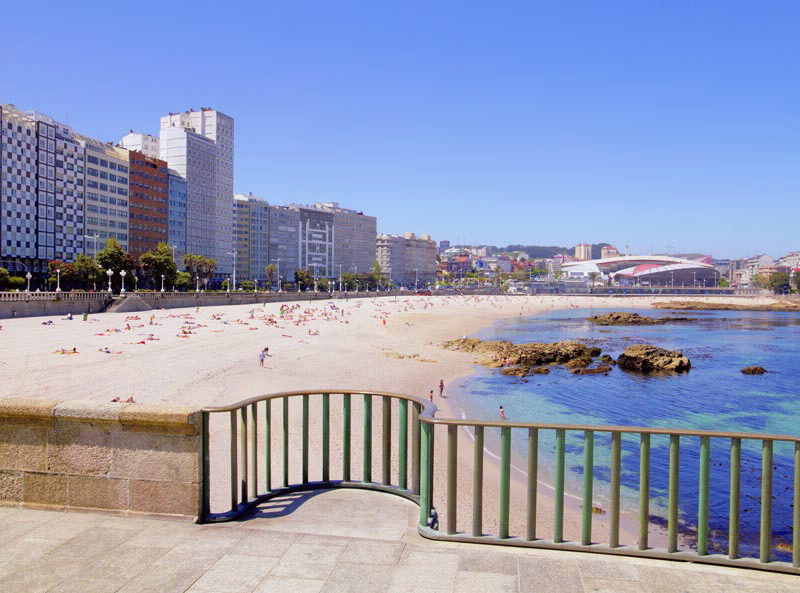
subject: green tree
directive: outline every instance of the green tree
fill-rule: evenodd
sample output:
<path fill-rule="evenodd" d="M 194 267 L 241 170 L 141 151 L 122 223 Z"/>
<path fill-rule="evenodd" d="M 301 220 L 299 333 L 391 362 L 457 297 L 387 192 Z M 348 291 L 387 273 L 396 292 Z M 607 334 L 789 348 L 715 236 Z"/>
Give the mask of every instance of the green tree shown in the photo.
<path fill-rule="evenodd" d="M 725 278 L 720 278 L 719 283 L 719 287 L 726 287 L 730 286 L 730 282 Z"/>
<path fill-rule="evenodd" d="M 240 288 L 244 291 L 253 291 L 254 289 L 254 282 L 251 280 L 243 280 L 239 285 Z"/>
<path fill-rule="evenodd" d="M 84 254 L 79 254 L 74 263 L 74 268 L 77 279 L 81 286 L 86 289 L 91 288 L 95 289 L 98 283 L 102 284 L 102 271 L 95 261 L 90 257 Z"/>
<path fill-rule="evenodd" d="M 767 280 L 767 285 L 774 293 L 782 293 L 790 290 L 789 275 L 788 273 L 780 272 L 772 273 Z"/>
<path fill-rule="evenodd" d="M 297 269 L 295 272 L 295 282 L 299 285 L 300 289 L 304 291 L 308 288 L 313 287 L 313 281 L 310 274 L 308 270 L 302 269 Z"/>
<path fill-rule="evenodd" d="M 317 280 L 317 290 L 321 292 L 329 292 L 331 287 L 330 281 L 326 278 L 321 278 Z"/>
<path fill-rule="evenodd" d="M 357 282 L 358 276 L 352 273 L 342 273 L 342 282 L 344 286 L 344 290 L 351 291 L 356 289 Z"/>
<path fill-rule="evenodd" d="M 269 289 L 271 292 L 275 278 L 277 269 L 274 264 L 270 264 L 265 267 L 265 272 L 267 277 Z"/>
<path fill-rule="evenodd" d="M 140 262 L 143 275 L 149 282 L 154 289 L 157 285 L 160 289 L 162 275 L 164 276 L 165 284 L 175 286 L 176 284 L 178 270 L 174 262 L 170 246 L 164 242 L 159 242 L 155 250 L 150 251 L 143 253 L 140 257 Z"/>
<path fill-rule="evenodd" d="M 174 285 L 177 290 L 184 291 L 189 290 L 192 286 L 192 278 L 188 272 L 181 271 L 176 274 Z"/>
<path fill-rule="evenodd" d="M 0 267 L 0 290 L 5 290 L 8 286 L 10 275 L 7 269 L 3 267 Z"/>
<path fill-rule="evenodd" d="M 76 279 L 75 268 L 73 264 L 57 260 L 48 261 L 48 271 L 50 275 L 48 282 L 51 286 L 51 290 L 56 290 L 59 286 L 63 290 L 70 288 Z"/>
<path fill-rule="evenodd" d="M 19 276 L 10 276 L 8 279 L 8 283 L 7 285 L 9 290 L 19 290 L 21 291 L 25 289 L 27 284 L 27 280 L 23 277 Z"/>
<path fill-rule="evenodd" d="M 132 277 L 132 274 L 135 268 L 135 262 L 132 256 L 131 256 L 124 251 L 115 239 L 108 239 L 103 250 L 97 253 L 97 262 L 103 268 L 105 275 L 110 268 L 113 272 L 111 279 L 112 288 L 117 292 L 121 289 L 122 279 L 120 272 L 124 270 L 128 276 Z"/>
<path fill-rule="evenodd" d="M 373 264 L 371 273 L 377 286 L 385 285 L 385 279 L 382 272 L 382 268 L 378 260 L 375 260 Z"/>

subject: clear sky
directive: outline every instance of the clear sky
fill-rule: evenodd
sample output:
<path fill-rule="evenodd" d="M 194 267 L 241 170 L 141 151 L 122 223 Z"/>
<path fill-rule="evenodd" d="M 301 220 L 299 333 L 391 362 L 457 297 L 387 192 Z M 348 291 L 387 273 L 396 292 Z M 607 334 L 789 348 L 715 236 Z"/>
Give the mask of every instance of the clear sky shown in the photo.
<path fill-rule="evenodd" d="M 209 105 L 236 118 L 235 190 L 262 196 L 274 203 L 333 201 L 378 217 L 378 231 L 429 233 L 435 238 L 478 244 L 560 244 L 607 241 L 633 252 L 704 252 L 719 257 L 741 257 L 764 251 L 776 257 L 799 248 L 800 204 L 800 2 L 718 0 L 513 2 L 347 0 L 300 2 L 207 3 L 125 2 L 11 2 L 2 7 L 0 100 L 46 113 L 100 139 L 116 141 L 130 129 L 157 134 L 161 114 Z"/>

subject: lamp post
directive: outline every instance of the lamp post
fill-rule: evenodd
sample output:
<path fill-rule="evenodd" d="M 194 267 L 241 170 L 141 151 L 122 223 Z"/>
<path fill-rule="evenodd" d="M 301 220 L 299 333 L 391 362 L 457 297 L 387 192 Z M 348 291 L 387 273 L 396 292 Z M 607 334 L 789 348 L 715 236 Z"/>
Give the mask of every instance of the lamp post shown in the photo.
<path fill-rule="evenodd" d="M 342 270 L 343 264 L 339 263 L 341 264 L 338 264 L 339 270 L 339 292 L 342 292 Z"/>
<path fill-rule="evenodd" d="M 199 283 L 200 279 L 198 274 L 196 277 L 196 291 L 198 294 L 200 290 L 199 287 Z"/>
<path fill-rule="evenodd" d="M 257 284 L 258 282 L 257 278 L 254 278 L 254 294 L 257 294 Z"/>
<path fill-rule="evenodd" d="M 360 291 L 359 290 L 359 283 L 356 275 L 357 273 L 357 266 L 354 265 L 353 267 L 352 265 L 353 275 L 356 276 L 355 280 L 356 288 L 356 292 Z"/>
<path fill-rule="evenodd" d="M 56 269 L 57 275 L 57 285 L 56 292 L 61 292 L 60 281 L 60 268 L 58 268 Z"/>
<path fill-rule="evenodd" d="M 26 292 L 30 292 L 30 281 L 32 277 L 32 274 L 29 272 L 27 272 L 25 276 L 25 277 L 27 281 L 27 285 Z"/>
<path fill-rule="evenodd" d="M 114 273 L 113 269 L 108 269 L 106 273 L 107 273 L 108 277 L 108 291 L 111 295 L 112 291 L 111 280 Z"/>
<path fill-rule="evenodd" d="M 164 293 L 165 291 L 165 274 L 162 274 L 161 277 L 162 281 L 161 292 Z"/>
<path fill-rule="evenodd" d="M 232 278 L 233 290 L 236 291 L 236 257 L 239 252 L 235 249 L 226 253 L 233 256 L 233 271 Z M 232 291 L 231 290 L 230 281 L 228 287 L 228 292 Z"/>
<path fill-rule="evenodd" d="M 121 270 L 120 272 L 121 280 L 121 289 L 120 294 L 124 294 L 125 292 L 125 278 L 126 274 L 127 274 L 125 270 Z"/>
<path fill-rule="evenodd" d="M 133 278 L 134 280 L 134 291 L 136 292 L 138 289 L 138 275 L 134 272 Z"/>

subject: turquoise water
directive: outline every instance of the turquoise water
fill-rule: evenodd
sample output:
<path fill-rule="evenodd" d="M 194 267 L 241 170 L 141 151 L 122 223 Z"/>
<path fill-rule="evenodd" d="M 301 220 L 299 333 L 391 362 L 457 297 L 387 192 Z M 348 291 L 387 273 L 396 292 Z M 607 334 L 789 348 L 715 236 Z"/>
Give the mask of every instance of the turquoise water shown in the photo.
<path fill-rule="evenodd" d="M 606 311 L 581 309 L 554 312 L 507 321 L 473 335 L 482 339 L 505 339 L 514 342 L 549 342 L 571 339 L 594 345 L 616 358 L 631 343 L 647 343 L 686 353 L 694 366 L 688 374 L 647 378 L 615 369 L 605 375 L 571 375 L 566 369 L 554 368 L 550 374 L 528 377 L 526 381 L 501 375 L 495 370 L 476 368 L 476 374 L 460 382 L 456 391 L 461 408 L 471 417 L 497 420 L 499 406 L 503 404 L 509 421 L 577 424 L 630 425 L 797 435 L 800 431 L 800 389 L 795 378 L 800 359 L 800 314 L 714 311 L 679 312 L 695 321 L 646 327 L 601 327 L 587 322 L 585 317 Z M 757 555 L 760 503 L 761 450 L 759 441 L 744 441 L 742 459 L 742 554 Z M 712 440 L 710 547 L 722 553 L 727 549 L 729 461 L 729 440 Z M 791 542 L 792 444 L 775 444 L 773 523 L 774 543 Z M 681 438 L 680 517 L 689 536 L 696 522 L 698 490 L 699 438 Z M 651 513 L 656 521 L 666 516 L 668 453 L 668 437 L 653 437 L 651 445 Z M 638 436 L 623 437 L 622 478 L 625 504 L 635 511 L 639 461 Z M 610 436 L 598 432 L 595 437 L 595 501 L 606 502 L 609 476 Z M 568 487 L 573 494 L 580 494 L 583 443 L 581 433 L 568 433 L 567 446 Z M 543 430 L 540 459 L 546 474 L 553 447 L 553 433 Z M 769 372 L 761 376 L 745 376 L 739 370 L 748 365 L 763 365 Z M 644 315 L 659 316 L 674 313 L 669 311 L 637 310 Z M 521 430 L 516 449 L 524 453 Z"/>

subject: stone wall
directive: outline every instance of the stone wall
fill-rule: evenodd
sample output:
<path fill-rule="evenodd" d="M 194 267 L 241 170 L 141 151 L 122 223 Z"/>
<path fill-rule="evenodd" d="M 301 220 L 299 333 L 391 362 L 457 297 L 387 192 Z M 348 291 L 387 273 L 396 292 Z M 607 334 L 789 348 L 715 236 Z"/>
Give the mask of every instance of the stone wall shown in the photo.
<path fill-rule="evenodd" d="M 176 406 L 21 399 L 0 399 L 0 504 L 18 504 L 63 509 L 94 509 L 191 516 L 198 515 L 200 498 L 199 461 L 201 446 L 201 415 L 192 408 Z"/>

